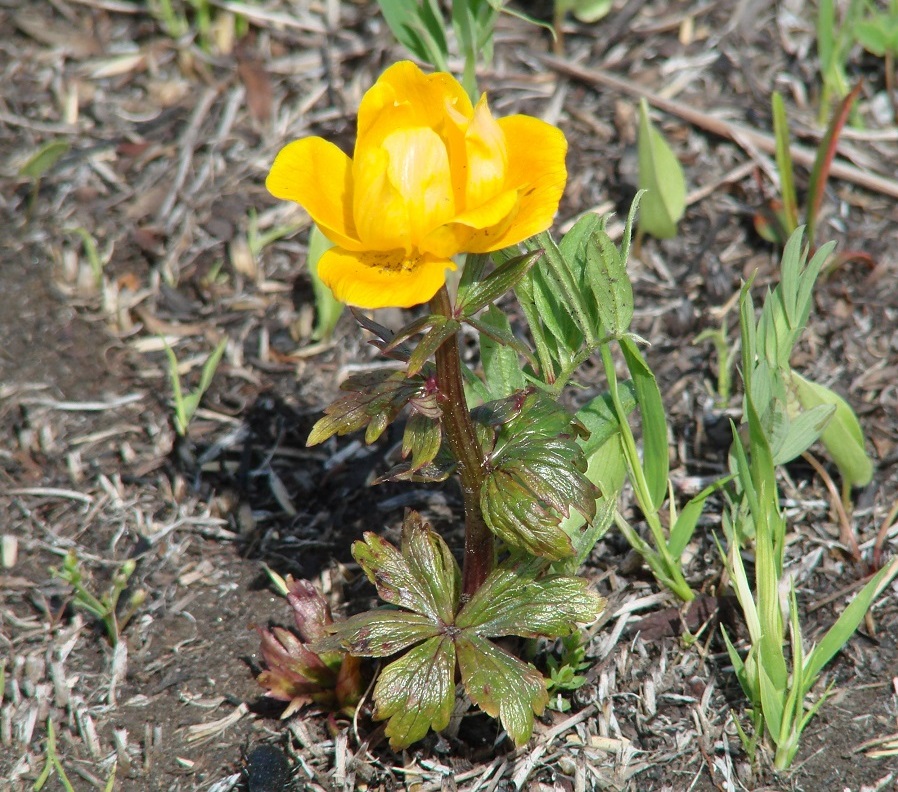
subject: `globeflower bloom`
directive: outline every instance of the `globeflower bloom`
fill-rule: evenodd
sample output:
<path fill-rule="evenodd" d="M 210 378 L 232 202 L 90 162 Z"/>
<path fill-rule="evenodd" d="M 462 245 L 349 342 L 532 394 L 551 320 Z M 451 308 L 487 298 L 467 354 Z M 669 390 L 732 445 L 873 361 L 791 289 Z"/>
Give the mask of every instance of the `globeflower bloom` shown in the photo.
<path fill-rule="evenodd" d="M 339 300 L 364 308 L 408 307 L 430 300 L 445 282 L 446 270 L 456 269 L 451 257 L 461 253 L 486 253 L 516 244 L 550 227 L 566 182 L 565 156 L 567 145 L 562 131 L 538 119 L 522 115 L 493 119 L 484 94 L 475 106 L 455 78 L 445 73 L 426 74 L 407 60 L 389 67 L 364 96 L 359 109 L 357 139 L 352 160 L 335 145 L 317 136 L 288 143 L 277 155 L 265 184 L 273 196 L 301 204 L 334 247 L 322 255 L 317 272 Z"/>

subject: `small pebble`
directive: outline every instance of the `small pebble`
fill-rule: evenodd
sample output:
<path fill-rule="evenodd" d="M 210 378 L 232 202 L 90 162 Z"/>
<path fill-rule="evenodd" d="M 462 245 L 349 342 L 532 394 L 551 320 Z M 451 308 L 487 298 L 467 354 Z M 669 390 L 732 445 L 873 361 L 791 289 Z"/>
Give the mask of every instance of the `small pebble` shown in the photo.
<path fill-rule="evenodd" d="M 254 748 L 247 758 L 247 792 L 283 792 L 290 777 L 289 763 L 283 751 L 271 745 L 263 744 Z"/>

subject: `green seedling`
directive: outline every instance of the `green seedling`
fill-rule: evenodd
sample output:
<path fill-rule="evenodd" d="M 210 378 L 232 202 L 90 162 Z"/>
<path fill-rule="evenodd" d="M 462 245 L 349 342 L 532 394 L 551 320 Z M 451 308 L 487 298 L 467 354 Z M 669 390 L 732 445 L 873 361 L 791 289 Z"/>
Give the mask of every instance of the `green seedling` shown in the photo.
<path fill-rule="evenodd" d="M 560 657 L 550 653 L 546 660 L 548 674 L 546 686 L 550 696 L 549 707 L 561 712 L 570 710 L 571 702 L 568 696 L 585 685 L 588 678 L 583 674 L 592 664 L 586 657 L 586 646 L 581 632 L 577 631 L 568 636 L 559 639 Z"/>
<path fill-rule="evenodd" d="M 717 328 L 707 328 L 696 336 L 694 343 L 698 344 L 704 341 L 710 341 L 714 348 L 718 364 L 718 368 L 715 399 L 716 406 L 721 409 L 728 405 L 732 394 L 732 378 L 739 351 L 738 345 L 730 343 L 726 327 L 726 315 L 721 320 L 721 325 Z"/>
<path fill-rule="evenodd" d="M 80 239 L 89 264 L 95 287 L 98 289 L 102 288 L 103 280 L 104 263 L 99 254 L 95 240 L 88 230 L 82 227 L 76 227 L 71 229 L 72 233 L 77 235 Z"/>
<path fill-rule="evenodd" d="M 856 42 L 856 26 L 860 19 L 867 0 L 849 0 L 845 6 L 841 18 L 837 18 L 835 0 L 819 0 L 816 26 L 817 50 L 823 87 L 818 120 L 821 126 L 825 123 L 833 102 L 840 102 L 849 94 L 850 84 L 847 74 L 847 63 L 852 50 Z"/>
<path fill-rule="evenodd" d="M 676 235 L 678 222 L 684 214 L 686 202 L 686 183 L 682 168 L 676 156 L 662 135 L 650 121 L 647 101 L 640 99 L 639 124 L 637 143 L 639 168 L 639 187 L 647 192 L 642 200 L 638 226 L 639 234 L 647 233 L 657 238 L 670 238 Z"/>
<path fill-rule="evenodd" d="M 108 639 L 112 646 L 116 645 L 123 630 L 146 598 L 146 592 L 141 589 L 134 592 L 129 599 L 127 608 L 122 615 L 118 614 L 119 600 L 136 568 L 136 562 L 133 558 L 125 561 L 114 574 L 108 591 L 98 597 L 87 588 L 77 555 L 74 551 L 69 551 L 66 555 L 61 569 L 51 567 L 50 572 L 53 576 L 61 579 L 74 588 L 73 604 L 87 611 L 102 623 Z"/>
<path fill-rule="evenodd" d="M 823 246 L 809 259 L 809 250 L 803 247 L 803 229 L 799 228 L 788 240 L 782 256 L 780 283 L 764 302 L 757 325 L 751 319 L 751 346 L 748 351 L 743 345 L 743 372 L 750 367 L 755 374 L 751 381 L 756 389 L 753 397 L 762 410 L 761 417 L 770 436 L 777 465 L 783 464 L 803 453 L 818 437 L 839 469 L 842 482 L 844 504 L 849 507 L 850 488 L 864 486 L 872 479 L 873 465 L 866 452 L 863 434 L 857 417 L 844 399 L 827 387 L 810 381 L 793 370 L 790 361 L 794 347 L 806 325 L 813 302 L 813 289 L 818 276 L 834 247 L 832 243 Z M 742 317 L 743 324 L 749 323 L 749 318 Z"/>
<path fill-rule="evenodd" d="M 898 0 L 891 0 L 886 9 L 878 10 L 871 3 L 867 6 L 865 15 L 855 23 L 854 32 L 858 41 L 865 50 L 876 56 L 884 59 L 885 83 L 886 91 L 892 102 L 894 114 L 898 118 L 898 99 L 896 99 L 896 56 L 898 56 Z"/>
<path fill-rule="evenodd" d="M 227 339 L 223 338 L 218 344 L 203 365 L 199 383 L 195 389 L 185 395 L 181 382 L 178 366 L 178 361 L 174 351 L 168 344 L 163 341 L 168 359 L 169 365 L 169 376 L 172 389 L 174 404 L 174 424 L 177 434 L 183 437 L 187 435 L 188 428 L 199 406 L 201 399 L 210 386 L 227 345 Z"/>
<path fill-rule="evenodd" d="M 774 91 L 772 103 L 777 168 L 780 178 L 781 200 L 771 203 L 769 210 L 755 217 L 755 227 L 763 238 L 782 247 L 799 226 L 799 207 L 797 195 L 795 173 L 790 151 L 790 137 L 784 104 L 780 94 Z M 836 153 L 838 138 L 861 88 L 860 83 L 845 96 L 836 109 L 819 144 L 808 187 L 804 218 L 808 237 L 813 248 L 815 243 L 816 229 L 832 163 Z"/>
<path fill-rule="evenodd" d="M 74 788 L 66 774 L 57 752 L 55 729 L 52 720 L 48 718 L 47 725 L 47 742 L 45 750 L 46 761 L 43 769 L 32 787 L 33 792 L 40 792 L 54 771 L 56 773 L 60 783 L 66 792 L 74 792 Z M 114 762 L 104 788 L 104 792 L 113 792 L 115 781 L 117 766 Z"/>
<path fill-rule="evenodd" d="M 47 724 L 47 742 L 45 750 L 46 761 L 42 771 L 32 788 L 36 792 L 40 792 L 53 772 L 55 771 L 64 789 L 68 792 L 74 792 L 74 788 L 67 776 L 57 753 L 55 729 L 52 720 L 48 719 Z"/>
<path fill-rule="evenodd" d="M 19 175 L 32 181 L 32 188 L 28 212 L 29 217 L 33 214 L 40 188 L 41 181 L 45 174 L 51 170 L 63 156 L 69 152 L 71 145 L 67 140 L 52 140 L 41 146 L 19 169 Z"/>
<path fill-rule="evenodd" d="M 747 450 L 739 433 L 733 426 L 733 451 L 736 479 L 745 509 L 736 504 L 725 517 L 725 527 L 730 546 L 723 555 L 749 630 L 750 648 L 744 658 L 723 629 L 728 652 L 740 685 L 750 701 L 754 735 L 751 739 L 740 730 L 750 754 L 763 733 L 773 742 L 775 767 L 783 770 L 791 764 L 799 748 L 801 733 L 826 699 L 826 691 L 811 705 L 808 699 L 825 666 L 848 641 L 875 600 L 898 572 L 898 558 L 881 570 L 863 588 L 817 645 L 806 651 L 795 590 L 784 567 L 786 524 L 780 507 L 775 466 L 775 440 L 756 406 L 754 377 L 764 367 L 746 366 L 744 370 L 747 425 Z M 762 356 L 754 329 L 748 285 L 742 290 L 742 341 L 745 361 L 756 360 Z M 742 560 L 743 537 L 750 533 L 739 522 L 750 517 L 754 545 L 755 573 L 753 587 Z"/>

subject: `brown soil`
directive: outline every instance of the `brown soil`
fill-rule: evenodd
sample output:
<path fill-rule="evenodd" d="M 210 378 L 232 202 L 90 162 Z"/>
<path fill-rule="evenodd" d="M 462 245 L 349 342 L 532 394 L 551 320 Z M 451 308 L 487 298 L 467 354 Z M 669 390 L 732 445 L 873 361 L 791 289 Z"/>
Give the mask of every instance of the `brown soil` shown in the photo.
<path fill-rule="evenodd" d="M 0 789 L 31 790 L 46 762 L 48 723 L 54 726 L 58 756 L 75 789 L 103 788 L 115 761 L 118 790 L 242 790 L 241 758 L 247 746 L 271 741 L 287 750 L 296 789 L 392 789 L 873 790 L 898 788 L 898 756 L 873 757 L 864 743 L 898 733 L 898 617 L 893 586 L 824 676 L 833 693 L 809 728 L 793 771 L 777 775 L 763 752 L 752 767 L 736 734 L 734 718 L 746 725 L 745 704 L 713 628 L 693 647 L 680 640 L 675 604 L 611 535 L 598 546 L 585 572 L 610 599 L 607 617 L 590 638 L 591 670 L 569 713 L 548 713 L 529 747 L 514 752 L 486 717 L 471 714 L 455 739 L 430 738 L 401 755 L 391 753 L 364 714 L 355 725 L 313 714 L 283 721 L 257 685 L 258 639 L 250 624 L 288 623 L 287 606 L 269 587 L 262 565 L 319 582 L 338 608 L 363 608 L 373 595 L 352 566 L 348 545 L 366 529 L 395 538 L 404 507 L 413 506 L 444 531 L 459 523 L 460 500 L 454 487 L 369 486 L 398 453 L 393 434 L 369 448 L 350 437 L 306 450 L 306 433 L 349 371 L 376 358 L 348 314 L 329 343 L 310 341 L 314 305 L 304 267 L 304 216 L 266 194 L 263 179 L 277 149 L 289 139 L 317 133 L 350 147 L 357 100 L 385 65 L 401 57 L 372 4 L 253 2 L 248 37 L 207 53 L 194 41 L 169 37 L 143 4 L 114 0 L 0 1 L 0 490 L 0 533 L 16 539 L 17 554 L 0 573 L 0 658 L 6 677 L 0 712 Z M 695 335 L 721 322 L 721 307 L 754 271 L 759 296 L 776 278 L 778 257 L 751 227 L 771 158 L 667 113 L 656 117 L 683 164 L 694 198 L 675 240 L 647 241 L 631 269 L 640 308 L 636 331 L 653 342 L 647 356 L 665 387 L 671 415 L 677 480 L 718 471 L 725 458 L 726 428 L 707 393 L 717 362 Z M 566 62 L 614 73 L 682 105 L 768 133 L 770 90 L 784 91 L 795 132 L 813 146 L 819 87 L 811 8 L 798 4 L 628 1 L 595 26 L 566 25 Z M 852 525 L 867 559 L 898 492 L 898 291 L 895 287 L 898 216 L 894 194 L 835 179 L 827 193 L 819 236 L 869 256 L 827 274 L 818 287 L 816 312 L 794 363 L 810 377 L 839 389 L 858 410 L 876 466 L 874 482 L 856 495 Z M 480 77 L 497 114 L 527 111 L 560 124 L 570 140 L 569 183 L 558 225 L 589 209 L 624 212 L 634 191 L 634 96 L 548 67 L 539 58 L 552 47 L 545 33 L 509 17 L 500 23 L 494 65 Z M 789 556 L 812 640 L 830 625 L 864 573 L 844 552 L 826 488 L 809 467 L 794 465 L 781 481 L 791 529 Z M 71 603 L 70 589 L 48 571 L 74 549 L 94 591 L 103 592 L 124 560 L 138 560 L 130 588 L 148 595 L 114 651 L 97 622 Z M 865 126 L 845 136 L 839 154 L 860 168 L 893 178 L 898 152 L 894 121 L 877 120 L 883 89 L 883 64 L 857 50 L 848 69 L 864 85 L 859 105 Z M 226 335 L 228 350 L 186 442 L 173 432 L 163 336 L 193 384 L 207 354 Z M 730 605 L 713 599 L 722 569 L 711 537 L 720 524 L 712 511 L 686 565 L 690 581 L 739 634 Z M 36 186 L 19 167 L 54 139 L 70 147 Z M 96 279 L 77 227 L 93 238 L 104 269 Z M 281 226 L 294 229 L 252 255 L 253 237 Z M 388 311 L 378 320 L 397 327 L 403 317 Z"/>

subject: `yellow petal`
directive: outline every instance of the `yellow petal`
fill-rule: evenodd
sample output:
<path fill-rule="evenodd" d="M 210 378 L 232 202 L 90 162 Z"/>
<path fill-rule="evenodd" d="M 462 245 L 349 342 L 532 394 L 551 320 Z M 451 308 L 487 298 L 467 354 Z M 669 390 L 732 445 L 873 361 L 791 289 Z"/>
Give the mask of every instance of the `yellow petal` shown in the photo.
<path fill-rule="evenodd" d="M 449 108 L 469 120 L 473 114 L 473 109 L 466 93 L 459 83 L 448 73 L 437 73 L 426 75 L 411 61 L 402 61 L 388 68 L 362 98 L 358 115 L 358 136 L 360 140 L 373 133 L 376 125 L 386 119 L 393 123 L 393 128 L 413 126 L 425 126 L 433 128 L 446 122 Z"/>
<path fill-rule="evenodd" d="M 385 250 L 399 246 L 409 250 L 417 247 L 421 239 L 433 229 L 448 221 L 454 214 L 454 199 L 447 152 L 441 138 L 429 128 L 399 129 L 385 139 L 382 147 L 372 152 L 359 150 L 354 174 L 357 187 L 354 214 L 360 238 L 372 249 Z"/>
<path fill-rule="evenodd" d="M 505 187 L 508 162 L 505 137 L 501 127 L 493 118 L 488 107 L 485 94 L 474 109 L 474 115 L 465 135 L 466 167 L 465 207 L 469 210 L 479 207 L 491 199 Z M 453 162 L 454 168 L 463 164 Z"/>
<path fill-rule="evenodd" d="M 319 137 L 311 137 L 295 141 L 284 147 L 277 155 L 266 180 L 266 187 L 275 197 L 296 202 L 305 209 L 327 237 L 336 244 L 349 249 L 360 249 L 352 214 L 353 196 L 352 162 L 337 146 Z"/>
<path fill-rule="evenodd" d="M 355 253 L 339 248 L 332 248 L 325 252 L 319 261 L 319 274 L 324 283 L 329 286 L 338 300 L 363 308 L 402 307 L 407 308 L 430 300 L 445 282 L 445 269 L 456 269 L 452 261 L 424 254 L 411 258 L 401 251 Z"/>
<path fill-rule="evenodd" d="M 483 252 L 496 249 L 490 246 L 492 240 L 503 234 L 516 215 L 519 201 L 517 190 L 509 190 L 501 193 L 475 209 L 471 209 L 453 218 L 452 222 L 433 231 L 420 244 L 420 248 L 436 255 L 450 257 L 462 252 Z"/>
<path fill-rule="evenodd" d="M 532 117 L 517 115 L 498 120 L 505 135 L 508 153 L 508 169 L 505 188 L 517 190 L 520 202 L 517 211 L 507 228 L 496 233 L 496 229 L 476 234 L 470 243 L 469 252 L 488 252 L 520 242 L 550 227 L 562 196 L 567 176 L 565 161 L 567 144 L 563 134 L 559 129 Z"/>

